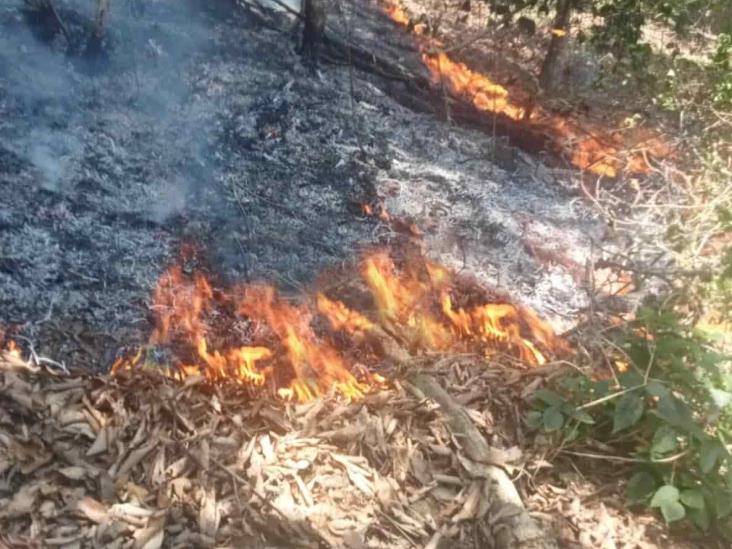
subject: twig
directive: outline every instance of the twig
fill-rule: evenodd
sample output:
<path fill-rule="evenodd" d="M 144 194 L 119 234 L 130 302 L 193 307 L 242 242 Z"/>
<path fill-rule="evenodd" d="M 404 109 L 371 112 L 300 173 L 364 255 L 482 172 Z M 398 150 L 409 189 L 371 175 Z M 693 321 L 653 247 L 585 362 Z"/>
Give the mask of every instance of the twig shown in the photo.
<path fill-rule="evenodd" d="M 664 464 L 673 463 L 684 457 L 690 453 L 689 449 L 665 458 L 655 459 L 630 458 L 619 456 L 615 456 L 603 454 L 598 454 L 566 450 L 561 450 L 559 453 L 592 459 L 625 463 L 656 464 Z"/>
<path fill-rule="evenodd" d="M 633 386 L 600 398 L 589 402 L 577 407 L 576 410 L 582 410 L 590 408 L 608 401 L 616 398 L 623 395 L 637 390 L 646 386 L 645 382 L 639 385 Z"/>

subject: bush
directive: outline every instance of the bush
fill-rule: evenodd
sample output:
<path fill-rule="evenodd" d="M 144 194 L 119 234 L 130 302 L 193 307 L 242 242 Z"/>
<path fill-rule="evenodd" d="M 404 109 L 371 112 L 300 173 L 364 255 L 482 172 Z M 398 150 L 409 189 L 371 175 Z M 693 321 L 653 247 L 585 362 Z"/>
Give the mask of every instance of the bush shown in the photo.
<path fill-rule="evenodd" d="M 703 531 L 713 527 L 732 541 L 732 457 L 727 448 L 732 436 L 732 386 L 731 357 L 718 352 L 706 335 L 685 326 L 677 313 L 664 305 L 640 308 L 637 318 L 617 342 L 625 354 L 617 357 L 617 364 L 626 370 L 610 379 L 596 379 L 582 374 L 562 378 L 552 389 L 541 389 L 532 396 L 532 410 L 526 415 L 526 422 L 531 427 L 554 435 L 562 445 L 579 444 L 590 439 L 600 441 L 614 449 L 618 456 L 629 457 L 636 463 L 635 472 L 627 486 L 627 503 L 658 509 L 668 523 L 688 518 Z"/>

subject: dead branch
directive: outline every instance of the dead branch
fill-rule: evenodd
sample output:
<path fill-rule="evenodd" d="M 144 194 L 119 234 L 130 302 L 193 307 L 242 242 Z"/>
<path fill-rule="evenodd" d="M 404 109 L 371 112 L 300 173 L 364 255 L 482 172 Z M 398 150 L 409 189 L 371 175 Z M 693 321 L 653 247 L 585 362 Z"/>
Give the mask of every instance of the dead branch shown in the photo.
<path fill-rule="evenodd" d="M 488 523 L 495 540 L 495 547 L 501 548 L 544 549 L 557 548 L 556 541 L 538 526 L 535 520 L 529 516 L 513 483 L 503 467 L 505 459 L 499 450 L 491 448 L 477 429 L 464 408 L 459 404 L 440 386 L 435 378 L 424 374 L 416 374 L 409 379 L 425 396 L 435 401 L 446 415 L 451 430 L 468 457 L 473 461 L 483 465 L 485 484 L 484 488 L 490 495 L 492 501 L 490 505 Z"/>

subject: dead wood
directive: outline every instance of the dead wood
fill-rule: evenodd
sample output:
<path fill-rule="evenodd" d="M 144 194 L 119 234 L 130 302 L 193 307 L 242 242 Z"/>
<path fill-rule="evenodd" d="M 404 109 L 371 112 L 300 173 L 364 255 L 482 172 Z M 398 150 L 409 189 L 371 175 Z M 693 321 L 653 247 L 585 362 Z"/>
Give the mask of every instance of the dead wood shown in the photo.
<path fill-rule="evenodd" d="M 62 33 L 67 42 L 69 47 L 73 47 L 72 37 L 67 26 L 51 0 L 26 0 L 26 16 L 30 19 L 32 24 L 38 28 L 43 40 L 50 42 L 57 33 Z"/>
<path fill-rule="evenodd" d="M 465 409 L 454 400 L 438 383 L 435 378 L 424 374 L 417 374 L 411 377 L 411 381 L 424 395 L 437 403 L 447 417 L 451 431 L 469 459 L 483 466 L 475 470 L 476 476 L 481 475 L 483 484 L 480 489 L 489 493 L 492 500 L 487 520 L 497 548 L 529 548 L 533 549 L 558 547 L 555 540 L 539 527 L 535 520 L 530 517 L 514 485 L 504 468 L 506 463 L 501 451 L 490 447 L 473 423 Z"/>

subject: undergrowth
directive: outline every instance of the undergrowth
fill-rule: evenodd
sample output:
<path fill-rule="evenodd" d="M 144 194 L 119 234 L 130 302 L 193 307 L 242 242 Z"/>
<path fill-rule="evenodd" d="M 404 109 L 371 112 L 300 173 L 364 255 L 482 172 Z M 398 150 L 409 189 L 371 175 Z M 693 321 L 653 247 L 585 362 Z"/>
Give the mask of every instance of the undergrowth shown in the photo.
<path fill-rule="evenodd" d="M 627 503 L 632 506 L 643 505 L 658 509 L 668 523 L 687 518 L 703 530 L 713 527 L 732 541 L 732 456 L 728 449 L 732 441 L 732 356 L 720 352 L 708 335 L 685 324 L 670 303 L 640 308 L 635 321 L 617 335 L 619 373 L 603 377 L 576 374 L 562 378 L 550 388 L 541 389 L 533 394 L 532 409 L 525 418 L 529 426 L 555 436 L 559 451 L 591 441 L 601 443 L 611 451 L 606 457 L 634 465 L 635 470 L 627 485 Z"/>
<path fill-rule="evenodd" d="M 665 291 L 644 303 L 627 322 L 604 333 L 601 353 L 593 365 L 558 379 L 532 395 L 525 419 L 528 426 L 551 437 L 554 456 L 570 456 L 581 471 L 583 464 L 578 456 L 630 468 L 625 501 L 630 508 L 656 509 L 667 523 L 689 522 L 705 532 L 713 531 L 732 545 L 732 308 L 732 110 L 732 37 L 721 33 L 707 62 L 688 62 L 680 56 L 672 59 L 672 70 L 654 76 L 664 86 L 650 90 L 652 101 L 674 114 L 686 131 L 668 137 L 684 144 L 675 173 L 683 175 L 666 181 L 668 201 L 654 212 L 667 228 L 660 245 L 673 265 L 664 271 Z M 637 79 L 650 78 L 648 63 Z M 639 70 L 629 63 L 628 70 Z"/>

